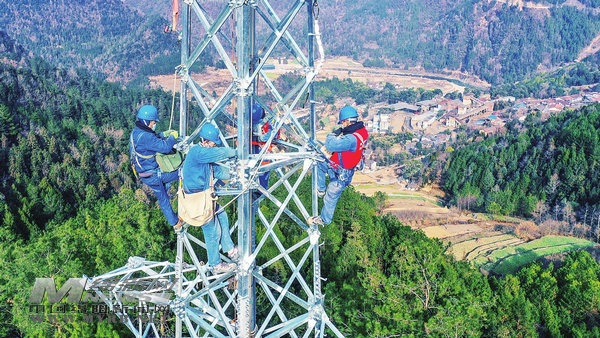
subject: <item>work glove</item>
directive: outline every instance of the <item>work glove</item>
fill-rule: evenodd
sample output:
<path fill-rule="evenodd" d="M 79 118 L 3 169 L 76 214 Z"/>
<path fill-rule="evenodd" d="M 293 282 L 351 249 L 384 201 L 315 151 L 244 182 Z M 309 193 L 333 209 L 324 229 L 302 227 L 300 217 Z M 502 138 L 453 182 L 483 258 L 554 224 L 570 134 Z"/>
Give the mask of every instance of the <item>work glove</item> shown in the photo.
<path fill-rule="evenodd" d="M 161 135 L 166 138 L 167 138 L 172 135 L 176 140 L 178 137 L 178 132 L 175 130 L 167 130 L 163 132 L 162 131 Z"/>
<path fill-rule="evenodd" d="M 339 128 L 335 130 L 331 133 L 336 136 L 340 136 L 342 133 L 342 128 Z"/>

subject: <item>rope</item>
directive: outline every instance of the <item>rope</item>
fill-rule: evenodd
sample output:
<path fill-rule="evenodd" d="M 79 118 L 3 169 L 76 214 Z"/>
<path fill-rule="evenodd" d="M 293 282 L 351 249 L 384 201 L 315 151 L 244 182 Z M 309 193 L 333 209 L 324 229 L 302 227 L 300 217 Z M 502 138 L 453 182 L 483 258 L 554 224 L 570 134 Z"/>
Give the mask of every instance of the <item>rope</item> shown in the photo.
<path fill-rule="evenodd" d="M 168 130 L 171 130 L 173 122 L 174 117 L 175 99 L 175 92 L 177 81 L 177 68 L 180 66 L 177 66 L 174 75 L 173 94 L 172 97 L 172 103 L 170 121 Z"/>

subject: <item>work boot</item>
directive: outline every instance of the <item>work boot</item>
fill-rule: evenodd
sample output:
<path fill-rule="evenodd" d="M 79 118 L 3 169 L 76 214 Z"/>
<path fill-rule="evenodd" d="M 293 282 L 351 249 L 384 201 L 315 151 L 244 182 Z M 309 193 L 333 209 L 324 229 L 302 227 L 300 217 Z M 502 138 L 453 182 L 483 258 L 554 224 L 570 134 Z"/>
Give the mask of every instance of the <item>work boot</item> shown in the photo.
<path fill-rule="evenodd" d="M 323 198 L 325 196 L 326 192 L 327 191 L 318 191 L 318 196 L 319 198 Z"/>
<path fill-rule="evenodd" d="M 321 216 L 313 216 L 308 219 L 308 223 L 312 225 L 324 226 L 325 224 Z"/>
<path fill-rule="evenodd" d="M 233 261 L 237 261 L 239 257 L 238 246 L 235 246 L 233 249 L 227 252 L 228 257 Z"/>
<path fill-rule="evenodd" d="M 213 274 L 219 274 L 232 271 L 233 270 L 236 268 L 236 264 L 234 263 L 226 263 L 222 261 L 222 262 L 217 265 L 212 267 Z"/>
<path fill-rule="evenodd" d="M 173 227 L 174 231 L 177 232 L 181 231 L 185 223 L 180 217 L 178 221 Z"/>

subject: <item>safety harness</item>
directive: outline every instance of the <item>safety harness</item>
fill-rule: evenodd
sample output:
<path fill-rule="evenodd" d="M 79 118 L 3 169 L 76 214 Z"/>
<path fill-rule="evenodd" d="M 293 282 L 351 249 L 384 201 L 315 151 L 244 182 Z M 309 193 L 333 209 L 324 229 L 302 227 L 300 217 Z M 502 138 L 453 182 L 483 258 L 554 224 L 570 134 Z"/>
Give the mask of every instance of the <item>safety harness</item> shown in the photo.
<path fill-rule="evenodd" d="M 270 120 L 272 121 L 266 121 L 261 128 L 263 134 L 267 134 L 271 128 L 272 122 L 274 123 L 275 119 Z M 267 143 L 265 142 L 257 141 L 254 137 L 251 141 L 251 145 L 262 147 Z M 273 139 L 273 140 L 277 140 L 281 138 L 280 137 L 281 130 L 279 130 Z M 261 162 L 262 166 L 270 163 L 272 162 L 270 160 L 266 160 Z M 268 151 L 272 153 L 273 144 L 272 142 L 269 146 Z"/>
<path fill-rule="evenodd" d="M 143 155 L 137 152 L 135 148 L 135 144 L 133 138 L 133 133 L 131 133 L 130 138 L 131 147 L 133 154 L 130 154 L 131 157 L 134 158 L 138 166 L 138 167 L 143 168 L 142 167 L 139 161 L 139 158 L 148 159 L 152 159 L 150 158 L 156 157 L 156 153 L 155 153 L 151 155 Z M 135 170 L 135 165 L 132 161 L 132 168 L 134 172 L 135 175 L 141 177 L 150 177 L 153 173 L 154 175 L 154 171 L 150 172 L 148 172 L 138 173 L 136 169 Z M 140 133 L 137 138 L 138 143 L 142 134 Z"/>
<path fill-rule="evenodd" d="M 356 132 L 355 132 L 351 134 L 357 138 L 357 148 L 355 152 L 357 151 L 361 151 L 360 158 L 360 159 L 356 165 L 355 165 L 351 168 L 344 168 L 344 166 L 342 156 L 342 152 L 337 152 L 338 154 L 339 167 L 346 169 L 352 169 L 356 167 L 360 162 L 360 161 L 364 159 L 364 154 L 363 156 L 362 151 L 364 148 L 364 141 L 363 136 Z"/>
<path fill-rule="evenodd" d="M 356 150 L 352 151 L 334 152 L 330 158 L 330 162 L 334 163 L 336 168 L 347 169 L 355 169 L 364 159 L 363 153 L 368 135 L 363 122 L 359 122 L 342 129 L 343 135 L 352 135 L 356 138 L 357 142 Z"/>

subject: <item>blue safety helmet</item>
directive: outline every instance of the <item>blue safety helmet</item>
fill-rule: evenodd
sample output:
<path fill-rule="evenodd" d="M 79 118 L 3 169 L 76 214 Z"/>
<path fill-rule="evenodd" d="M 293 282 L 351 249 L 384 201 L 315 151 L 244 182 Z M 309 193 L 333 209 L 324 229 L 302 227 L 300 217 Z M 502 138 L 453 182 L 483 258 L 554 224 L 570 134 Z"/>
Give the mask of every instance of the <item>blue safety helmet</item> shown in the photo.
<path fill-rule="evenodd" d="M 264 117 L 265 113 L 265 112 L 264 108 L 257 103 L 254 103 L 252 107 L 252 124 L 254 125 L 260 122 L 260 120 Z"/>
<path fill-rule="evenodd" d="M 219 131 L 214 125 L 210 124 L 205 124 L 201 129 L 199 135 L 202 139 L 213 141 L 215 144 L 220 145 L 221 141 L 219 137 Z"/>
<path fill-rule="evenodd" d="M 355 118 L 356 120 L 358 117 L 358 113 L 356 109 L 350 106 L 344 106 L 340 111 L 338 124 L 341 124 L 341 122 L 347 119 Z"/>
<path fill-rule="evenodd" d="M 139 109 L 137 114 L 137 118 L 141 120 L 153 121 L 160 122 L 159 118 L 158 117 L 158 113 L 157 108 L 151 105 L 144 105 Z"/>

